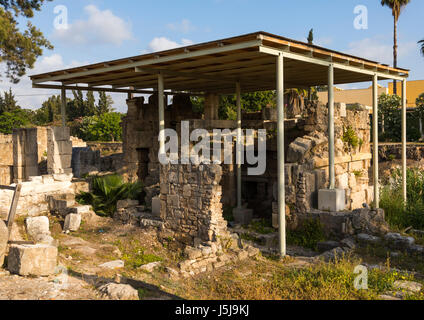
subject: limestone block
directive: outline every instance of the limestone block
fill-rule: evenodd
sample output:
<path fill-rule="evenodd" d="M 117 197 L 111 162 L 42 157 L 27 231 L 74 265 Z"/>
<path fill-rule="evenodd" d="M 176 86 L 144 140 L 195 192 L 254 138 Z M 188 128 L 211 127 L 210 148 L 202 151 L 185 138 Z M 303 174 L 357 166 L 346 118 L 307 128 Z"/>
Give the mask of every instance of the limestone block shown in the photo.
<path fill-rule="evenodd" d="M 12 245 L 10 248 L 8 258 L 8 270 L 12 273 L 24 276 L 49 276 L 54 274 L 57 263 L 58 249 L 53 246 L 42 244 L 38 244 L 36 245 Z"/>
<path fill-rule="evenodd" d="M 51 141 L 54 139 L 56 141 L 65 141 L 70 140 L 70 128 L 68 127 L 50 127 L 48 130 L 47 135 L 48 133 L 48 140 Z"/>
<path fill-rule="evenodd" d="M 8 230 L 6 225 L 1 219 L 0 222 L 0 268 L 2 267 L 4 262 L 4 258 L 8 241 Z"/>
<path fill-rule="evenodd" d="M 48 217 L 44 216 L 40 216 L 42 217 L 36 217 L 28 218 L 25 220 L 26 228 L 28 235 L 34 238 L 38 235 L 41 234 L 50 234 L 49 225 L 49 221 Z"/>
<path fill-rule="evenodd" d="M 129 199 L 125 200 L 121 200 L 117 202 L 117 209 L 123 209 L 137 207 L 139 205 L 139 201 L 137 200 L 132 200 Z"/>
<path fill-rule="evenodd" d="M 81 223 L 81 221 L 82 219 L 80 214 L 68 214 L 65 219 L 64 226 L 64 231 L 68 231 L 75 232 L 79 230 Z"/>
<path fill-rule="evenodd" d="M 340 189 L 348 189 L 349 187 L 349 177 L 348 173 L 344 173 L 344 174 L 337 176 L 336 181 L 336 187 Z"/>
<path fill-rule="evenodd" d="M 129 285 L 125 284 L 108 283 L 100 287 L 99 288 L 100 293 L 104 296 L 109 298 L 113 300 L 139 300 L 139 298 L 138 291 Z"/>
<path fill-rule="evenodd" d="M 367 204 L 365 191 L 359 191 L 357 192 L 352 192 L 350 198 L 351 196 L 351 210 L 353 210 L 363 208 L 363 204 L 366 203 Z"/>
<path fill-rule="evenodd" d="M 306 153 L 309 152 L 312 147 L 312 141 L 310 140 L 305 139 L 301 138 L 297 138 L 294 142 L 290 144 L 288 149 L 287 156 L 287 161 L 290 163 L 296 163 L 302 161 Z"/>

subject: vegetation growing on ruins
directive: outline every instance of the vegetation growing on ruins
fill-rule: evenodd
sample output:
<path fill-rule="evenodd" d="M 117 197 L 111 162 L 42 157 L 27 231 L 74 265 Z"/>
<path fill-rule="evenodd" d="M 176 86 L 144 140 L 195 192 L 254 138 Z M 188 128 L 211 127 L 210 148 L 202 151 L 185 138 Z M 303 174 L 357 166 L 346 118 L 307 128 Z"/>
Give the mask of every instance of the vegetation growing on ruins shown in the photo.
<path fill-rule="evenodd" d="M 141 197 L 143 189 L 142 184 L 140 181 L 133 183 L 125 183 L 120 175 L 108 175 L 110 176 L 98 177 L 94 177 L 91 183 L 92 185 L 92 192 L 81 192 L 77 197 L 77 201 L 81 204 L 92 206 L 97 215 L 105 217 L 111 217 L 116 210 L 118 200 L 125 200 L 130 199 L 135 200 L 139 200 Z"/>
<path fill-rule="evenodd" d="M 392 227 L 404 229 L 405 228 L 412 227 L 415 229 L 424 229 L 424 171 L 414 168 L 408 168 L 407 173 L 407 194 L 408 200 L 406 206 L 404 203 L 402 193 L 402 174 L 400 169 L 396 169 L 392 174 L 391 180 L 391 184 L 382 188 L 381 193 L 381 199 L 380 204 L 381 208 L 385 210 L 386 219 Z"/>
<path fill-rule="evenodd" d="M 287 230 L 287 243 L 292 245 L 296 245 L 311 249 L 313 250 L 317 250 L 317 246 L 318 242 L 325 240 L 325 236 L 324 233 L 323 228 L 320 221 L 312 218 L 308 220 L 305 220 L 301 226 L 295 230 Z"/>

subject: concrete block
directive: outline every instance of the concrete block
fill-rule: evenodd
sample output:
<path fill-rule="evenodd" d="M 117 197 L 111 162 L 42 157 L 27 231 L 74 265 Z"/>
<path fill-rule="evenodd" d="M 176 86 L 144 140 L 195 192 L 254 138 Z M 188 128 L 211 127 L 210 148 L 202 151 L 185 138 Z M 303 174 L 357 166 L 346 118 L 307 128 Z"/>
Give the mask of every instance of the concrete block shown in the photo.
<path fill-rule="evenodd" d="M 41 244 L 35 245 L 12 245 L 10 248 L 8 258 L 8 270 L 12 273 L 24 276 L 49 276 L 54 274 L 57 263 L 58 249 L 53 246 Z"/>
<path fill-rule="evenodd" d="M 160 216 L 161 202 L 159 197 L 156 197 L 152 198 L 152 212 L 153 216 L 159 217 Z"/>
<path fill-rule="evenodd" d="M 345 190 L 337 189 L 332 190 L 328 189 L 321 189 L 318 193 L 318 209 L 322 211 L 328 211 L 333 212 L 342 211 L 346 209 Z"/>
<path fill-rule="evenodd" d="M 246 225 L 250 224 L 253 218 L 253 210 L 244 208 L 234 208 L 233 210 L 233 214 L 235 222 L 239 224 Z"/>

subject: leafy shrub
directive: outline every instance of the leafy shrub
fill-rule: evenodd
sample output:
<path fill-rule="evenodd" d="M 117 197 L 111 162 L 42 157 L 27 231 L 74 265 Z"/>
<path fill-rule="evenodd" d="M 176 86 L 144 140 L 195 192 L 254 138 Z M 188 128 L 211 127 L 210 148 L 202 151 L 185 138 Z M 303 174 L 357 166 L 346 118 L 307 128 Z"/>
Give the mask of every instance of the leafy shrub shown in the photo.
<path fill-rule="evenodd" d="M 120 124 L 122 120 L 122 115 L 118 113 L 113 112 L 111 113 L 105 113 L 98 116 L 87 117 L 80 119 L 78 124 L 74 129 L 76 135 L 81 139 L 85 141 L 122 141 L 122 128 Z"/>
<path fill-rule="evenodd" d="M 304 247 L 309 248 L 313 250 L 317 250 L 317 246 L 318 242 L 325 240 L 324 232 L 320 220 L 316 219 L 311 218 L 311 219 L 305 221 L 301 227 L 294 231 L 288 229 L 287 236 L 287 240 L 288 244 L 301 246 Z"/>
<path fill-rule="evenodd" d="M 92 192 L 82 192 L 77 196 L 77 200 L 80 204 L 87 205 L 91 205 L 98 216 L 111 217 L 116 210 L 117 202 L 120 200 L 124 200 L 128 199 L 137 200 L 141 197 L 143 188 L 141 182 L 131 183 L 124 183 L 122 177 L 118 175 L 108 175 L 110 176 L 98 177 L 94 177 L 92 181 Z"/>
<path fill-rule="evenodd" d="M 407 173 L 407 196 L 408 200 L 405 206 L 402 193 L 402 174 L 400 169 L 395 170 L 392 174 L 391 180 L 392 180 L 391 184 L 382 188 L 381 193 L 380 207 L 385 210 L 386 219 L 392 227 L 404 228 L 412 226 L 416 229 L 424 229 L 424 171 L 414 168 L 408 168 Z"/>
<path fill-rule="evenodd" d="M 363 144 L 363 140 L 361 144 L 361 142 L 356 133 L 352 128 L 350 126 L 344 130 L 343 137 L 342 139 L 344 143 L 348 145 L 349 148 L 356 148 L 362 144 Z"/>

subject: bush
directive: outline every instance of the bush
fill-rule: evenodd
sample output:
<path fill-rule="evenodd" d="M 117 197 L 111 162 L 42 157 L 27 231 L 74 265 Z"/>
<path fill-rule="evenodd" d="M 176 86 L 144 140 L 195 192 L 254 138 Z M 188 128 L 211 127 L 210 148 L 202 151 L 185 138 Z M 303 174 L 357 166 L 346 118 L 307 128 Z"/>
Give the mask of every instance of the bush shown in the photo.
<path fill-rule="evenodd" d="M 408 200 L 405 206 L 402 193 L 402 174 L 400 169 L 395 170 L 392 174 L 391 181 L 392 179 L 391 185 L 382 188 L 381 193 L 380 207 L 385 210 L 386 218 L 387 222 L 393 227 L 400 228 L 406 228 L 411 226 L 416 229 L 424 229 L 424 171 L 414 168 L 409 168 L 407 171 L 407 196 Z"/>
<path fill-rule="evenodd" d="M 318 242 L 325 240 L 324 232 L 320 220 L 316 219 L 311 218 L 311 219 L 305 221 L 301 227 L 294 231 L 288 230 L 287 233 L 287 243 L 292 245 L 296 245 L 304 247 L 309 248 L 316 251 Z"/>
<path fill-rule="evenodd" d="M 120 124 L 122 120 L 122 115 L 118 113 L 105 113 L 99 116 L 86 117 L 79 120 L 79 125 L 74 129 L 77 136 L 85 141 L 122 141 L 122 128 Z"/>
<path fill-rule="evenodd" d="M 124 183 L 122 177 L 117 175 L 110 175 L 103 177 L 94 177 L 92 183 L 92 192 L 82 192 L 77 196 L 77 200 L 80 204 L 92 206 L 97 215 L 107 217 L 111 217 L 115 213 L 118 200 L 125 200 L 129 199 L 134 200 L 139 200 L 142 194 L 142 182 L 130 183 Z"/>

